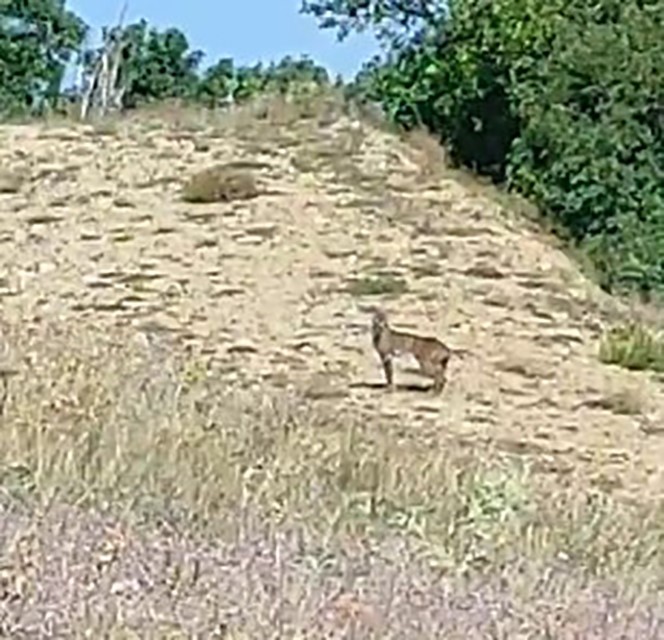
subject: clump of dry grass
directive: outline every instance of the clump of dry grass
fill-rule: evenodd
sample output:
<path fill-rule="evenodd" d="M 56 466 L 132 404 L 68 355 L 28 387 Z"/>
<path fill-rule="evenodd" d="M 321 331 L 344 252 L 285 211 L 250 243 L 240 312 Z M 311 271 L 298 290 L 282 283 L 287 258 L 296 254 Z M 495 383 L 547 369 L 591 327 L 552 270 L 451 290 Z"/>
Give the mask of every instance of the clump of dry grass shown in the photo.
<path fill-rule="evenodd" d="M 270 124 L 274 127 L 293 126 L 300 126 L 307 121 L 322 126 L 328 126 L 339 118 L 344 108 L 342 95 L 334 89 L 303 85 L 296 90 L 287 95 L 275 94 L 269 94 L 262 95 L 244 105 L 245 117 L 249 116 Z"/>
<path fill-rule="evenodd" d="M 91 135 L 96 136 L 117 137 L 120 132 L 119 124 L 117 120 L 109 117 L 106 117 L 95 122 L 90 132 Z"/>
<path fill-rule="evenodd" d="M 193 175 L 183 186 L 182 197 L 186 202 L 195 203 L 228 202 L 236 200 L 244 200 L 254 198 L 259 195 L 259 190 L 254 177 L 250 172 L 238 170 L 236 167 L 220 164 L 208 168 Z"/>
<path fill-rule="evenodd" d="M 640 388 L 632 387 L 624 387 L 615 390 L 611 390 L 598 401 L 598 405 L 614 413 L 621 415 L 637 415 L 642 414 L 647 406 L 647 402 L 645 397 Z"/>
<path fill-rule="evenodd" d="M 448 169 L 448 160 L 446 150 L 441 140 L 422 127 L 418 127 L 403 133 L 402 136 L 407 145 L 416 153 L 417 161 L 421 171 L 421 176 L 425 179 L 441 175 Z"/>

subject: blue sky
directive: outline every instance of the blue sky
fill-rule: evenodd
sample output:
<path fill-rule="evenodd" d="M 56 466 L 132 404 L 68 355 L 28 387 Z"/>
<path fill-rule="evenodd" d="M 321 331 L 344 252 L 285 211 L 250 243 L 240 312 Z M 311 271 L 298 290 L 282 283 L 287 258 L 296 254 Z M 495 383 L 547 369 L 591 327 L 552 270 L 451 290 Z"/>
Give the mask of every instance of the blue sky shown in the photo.
<path fill-rule="evenodd" d="M 352 77 L 364 61 L 372 57 L 378 50 L 371 34 L 352 34 L 342 43 L 337 42 L 333 31 L 319 29 L 313 16 L 299 14 L 301 0 L 129 0 L 129 7 L 125 23 L 145 18 L 149 24 L 159 28 L 174 26 L 185 32 L 192 49 L 200 49 L 207 53 L 202 65 L 210 64 L 222 57 L 231 57 L 239 65 L 277 60 L 288 54 L 296 56 L 307 54 L 334 74 L 340 73 L 346 78 Z M 95 42 L 99 36 L 99 26 L 117 23 L 122 0 L 69 0 L 66 5 L 94 28 Z"/>

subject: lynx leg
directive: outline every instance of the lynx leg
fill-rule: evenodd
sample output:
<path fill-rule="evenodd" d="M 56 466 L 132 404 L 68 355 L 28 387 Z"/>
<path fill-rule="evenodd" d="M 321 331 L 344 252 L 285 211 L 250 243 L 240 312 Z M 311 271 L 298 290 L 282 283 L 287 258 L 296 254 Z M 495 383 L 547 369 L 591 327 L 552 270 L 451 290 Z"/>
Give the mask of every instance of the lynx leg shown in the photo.
<path fill-rule="evenodd" d="M 388 388 L 393 391 L 394 387 L 393 364 L 391 354 L 390 356 L 389 354 L 384 356 L 381 355 L 381 361 L 384 371 Z"/>
<path fill-rule="evenodd" d="M 444 358 L 424 359 L 421 363 L 421 371 L 427 376 L 433 379 L 433 384 L 431 388 L 435 394 L 440 394 L 446 384 L 446 373 L 448 358 L 442 357 Z"/>
<path fill-rule="evenodd" d="M 441 394 L 446 384 L 446 379 L 445 372 L 441 370 L 437 375 L 434 380 L 434 385 L 433 383 L 432 389 L 435 394 Z"/>
<path fill-rule="evenodd" d="M 448 363 L 449 358 L 443 358 L 437 362 L 437 366 L 434 375 L 434 382 L 433 389 L 436 394 L 440 394 L 443 390 L 445 386 L 447 381 L 446 376 L 446 371 Z"/>

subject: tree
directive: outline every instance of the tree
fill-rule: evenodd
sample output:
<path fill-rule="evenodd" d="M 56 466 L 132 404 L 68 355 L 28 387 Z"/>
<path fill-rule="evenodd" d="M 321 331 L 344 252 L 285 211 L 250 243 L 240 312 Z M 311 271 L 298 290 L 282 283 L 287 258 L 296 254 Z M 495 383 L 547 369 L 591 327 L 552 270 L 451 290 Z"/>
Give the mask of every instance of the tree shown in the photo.
<path fill-rule="evenodd" d="M 66 9 L 64 0 L 0 0 L 0 112 L 4 114 L 21 111 L 41 112 L 47 106 L 55 106 L 60 94 L 61 84 L 66 65 L 79 51 L 87 32 L 87 26 L 79 17 Z"/>
<path fill-rule="evenodd" d="M 329 84 L 329 75 L 325 69 L 306 56 L 297 59 L 286 55 L 280 62 L 273 62 L 266 66 L 260 63 L 252 66 L 235 67 L 233 60 L 228 58 L 222 59 L 207 69 L 203 74 L 198 89 L 197 96 L 208 106 L 243 102 L 263 92 L 275 92 L 284 95 L 294 90 L 300 90 L 305 87 L 320 87 Z"/>
<path fill-rule="evenodd" d="M 229 58 L 222 58 L 205 70 L 199 83 L 197 91 L 197 97 L 209 107 L 213 107 L 230 103 L 233 99 L 237 83 L 236 78 L 236 71 L 233 59 Z"/>
<path fill-rule="evenodd" d="M 120 62 L 118 84 L 123 87 L 122 107 L 130 108 L 145 103 L 171 98 L 192 98 L 196 95 L 199 79 L 197 74 L 198 68 L 203 58 L 203 53 L 198 50 L 190 50 L 187 38 L 179 29 L 171 28 L 161 31 L 149 27 L 145 19 L 125 27 L 104 27 L 103 32 L 103 40 L 120 42 Z M 104 52 L 104 47 L 86 52 L 85 62 L 89 80 L 94 69 Z"/>
<path fill-rule="evenodd" d="M 448 15 L 446 0 L 303 0 L 300 12 L 313 15 L 318 21 L 322 29 L 337 29 L 338 38 L 342 40 L 352 31 L 361 32 L 372 27 L 377 33 L 378 39 L 394 50 L 425 39 Z"/>

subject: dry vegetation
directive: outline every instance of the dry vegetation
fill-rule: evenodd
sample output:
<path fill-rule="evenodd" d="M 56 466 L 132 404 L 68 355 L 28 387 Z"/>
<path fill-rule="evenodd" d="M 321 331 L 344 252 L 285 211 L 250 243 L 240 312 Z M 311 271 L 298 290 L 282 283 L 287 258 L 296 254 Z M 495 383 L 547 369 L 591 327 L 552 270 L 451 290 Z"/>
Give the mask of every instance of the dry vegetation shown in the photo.
<path fill-rule="evenodd" d="M 662 596 L 664 514 L 661 510 L 664 390 L 656 372 L 662 356 L 654 330 L 609 330 L 625 311 L 583 278 L 573 263 L 485 196 L 471 193 L 434 160 L 434 146 L 419 133 L 406 142 L 346 115 L 328 100 L 316 105 L 263 104 L 224 116 L 200 112 L 151 113 L 116 123 L 101 137 L 93 128 L 54 124 L 3 130 L 2 164 L 27 178 L 0 199 L 0 632 L 7 637 L 209 638 L 659 638 L 664 632 Z M 472 355 L 451 367 L 451 381 L 441 398 L 430 398 L 411 383 L 386 397 L 369 335 L 369 318 L 361 304 L 366 296 L 387 306 L 396 323 L 438 335 Z"/>
<path fill-rule="evenodd" d="M 259 194 L 254 175 L 231 166 L 220 165 L 208 168 L 190 177 L 183 187 L 183 198 L 185 202 L 196 203 L 229 202 L 236 200 L 243 200 L 256 198 Z"/>

